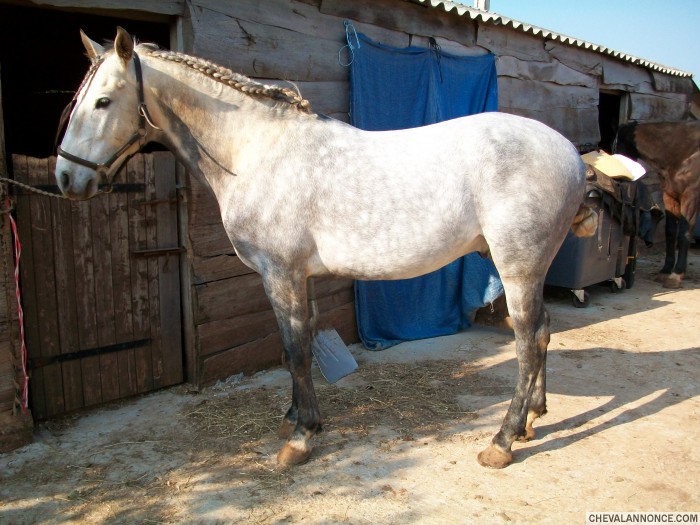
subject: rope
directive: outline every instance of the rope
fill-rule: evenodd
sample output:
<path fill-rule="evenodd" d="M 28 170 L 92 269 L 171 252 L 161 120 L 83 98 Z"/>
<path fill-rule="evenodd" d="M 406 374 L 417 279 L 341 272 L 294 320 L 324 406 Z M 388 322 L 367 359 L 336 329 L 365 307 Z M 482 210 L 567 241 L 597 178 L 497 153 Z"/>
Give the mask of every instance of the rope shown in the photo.
<path fill-rule="evenodd" d="M 20 405 L 22 412 L 26 412 L 28 408 L 28 386 L 29 378 L 27 372 L 27 349 L 25 339 L 23 308 L 21 302 L 21 292 L 20 285 L 19 268 L 21 252 L 21 246 L 18 233 L 17 225 L 11 213 L 12 207 L 10 199 L 5 188 L 4 189 L 6 207 L 0 212 L 9 218 L 12 232 L 14 257 L 14 272 L 15 296 L 17 304 L 17 312 L 19 331 L 19 355 L 17 360 L 19 361 L 21 377 L 19 385 L 15 380 L 15 386 L 20 393 L 19 398 L 15 395 L 15 403 Z M 3 255 L 4 257 L 5 235 L 2 236 Z M 5 269 L 5 282 L 8 282 L 6 265 L 2 265 Z"/>
<path fill-rule="evenodd" d="M 345 28 L 345 32 L 347 44 L 341 47 L 338 53 L 338 62 L 341 66 L 346 67 L 350 66 L 354 61 L 355 57 L 354 54 L 354 50 L 361 47 L 358 35 L 352 23 L 347 20 L 343 22 Z M 346 49 L 347 47 L 350 59 L 348 63 L 343 63 L 341 59 L 342 50 Z"/>
<path fill-rule="evenodd" d="M 6 206 L 0 213 L 6 215 L 9 219 L 11 227 L 14 257 L 14 272 L 13 272 L 19 332 L 19 355 L 17 360 L 19 363 L 20 383 L 14 382 L 20 396 L 15 396 L 15 408 L 18 403 L 23 414 L 28 410 L 28 391 L 29 377 L 27 371 L 27 350 L 25 337 L 24 316 L 21 298 L 20 275 L 20 269 L 21 245 L 17 225 L 12 213 L 13 206 L 6 186 L 3 186 L 3 193 L 6 197 Z M 0 182 L 13 184 L 31 192 L 46 196 L 65 199 L 64 195 L 48 192 L 6 177 L 0 177 Z M 3 235 L 2 244 L 4 248 L 5 239 Z M 5 282 L 9 282 L 6 274 Z"/>
<path fill-rule="evenodd" d="M 20 387 L 21 391 L 21 406 L 23 414 L 28 408 L 28 388 L 29 378 L 27 372 L 27 349 L 25 341 L 23 310 L 21 302 L 21 294 L 19 278 L 19 267 L 21 252 L 21 245 L 19 239 L 16 222 L 11 214 L 7 214 L 10 220 L 14 241 L 15 265 L 14 271 L 15 287 L 15 294 L 17 302 L 18 320 L 20 340 L 20 347 L 21 383 Z"/>
<path fill-rule="evenodd" d="M 64 199 L 68 199 L 63 194 L 59 194 L 46 191 L 39 189 L 27 184 L 22 183 L 13 179 L 8 178 L 4 177 L 0 177 L 0 182 L 9 183 L 20 187 L 24 189 L 38 194 L 55 198 Z"/>

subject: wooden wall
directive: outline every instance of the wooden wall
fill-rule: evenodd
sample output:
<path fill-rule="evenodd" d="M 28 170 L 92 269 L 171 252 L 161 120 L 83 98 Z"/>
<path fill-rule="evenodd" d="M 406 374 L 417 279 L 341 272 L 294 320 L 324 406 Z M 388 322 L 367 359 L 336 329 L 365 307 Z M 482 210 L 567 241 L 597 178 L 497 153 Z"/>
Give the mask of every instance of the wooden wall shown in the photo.
<path fill-rule="evenodd" d="M 182 27 L 184 51 L 212 60 L 262 81 L 294 80 L 315 110 L 348 122 L 349 100 L 349 71 L 339 63 L 338 52 L 345 43 L 343 20 L 351 20 L 357 31 L 385 44 L 401 47 L 412 45 L 427 47 L 428 37 L 434 36 L 445 52 L 468 55 L 491 52 L 497 55 L 500 110 L 537 119 L 559 130 L 578 145 L 599 143 L 598 106 L 600 88 L 630 93 L 629 119 L 682 118 L 687 114 L 689 82 L 668 77 L 597 53 L 552 42 L 510 28 L 482 23 L 411 2 L 392 0 L 270 0 L 263 3 L 256 0 L 193 0 L 186 3 Z M 227 373 L 256 368 L 279 360 L 280 343 L 272 313 L 264 296 L 260 279 L 236 259 L 221 225 L 215 200 L 204 187 L 193 181 L 189 197 L 189 236 L 193 261 L 194 315 L 201 381 L 207 382 Z M 348 344 L 356 340 L 351 282 L 330 281 L 316 287 L 324 310 Z"/>
<path fill-rule="evenodd" d="M 429 37 L 434 37 L 445 52 L 470 55 L 492 52 L 497 56 L 500 110 L 539 119 L 560 131 L 579 146 L 599 143 L 598 105 L 601 90 L 627 95 L 625 119 L 649 120 L 686 118 L 693 81 L 653 72 L 603 54 L 535 36 L 504 26 L 474 20 L 409 0 L 167 0 L 11 0 L 15 3 L 132 18 L 171 20 L 174 48 L 207 58 L 257 79 L 270 82 L 294 81 L 315 110 L 341 120 L 349 121 L 349 71 L 339 63 L 339 52 L 345 44 L 344 20 L 351 20 L 356 30 L 379 42 L 398 47 L 411 45 L 427 47 Z M 240 371 L 249 372 L 280 362 L 281 344 L 274 319 L 259 278 L 238 261 L 223 230 L 216 202 L 205 186 L 190 177 L 183 206 L 183 238 L 191 265 L 183 281 L 183 297 L 190 308 L 185 313 L 185 331 L 189 344 L 188 381 L 206 383 Z M 315 286 L 325 320 L 336 328 L 347 343 L 357 341 L 351 281 L 326 280 Z"/>

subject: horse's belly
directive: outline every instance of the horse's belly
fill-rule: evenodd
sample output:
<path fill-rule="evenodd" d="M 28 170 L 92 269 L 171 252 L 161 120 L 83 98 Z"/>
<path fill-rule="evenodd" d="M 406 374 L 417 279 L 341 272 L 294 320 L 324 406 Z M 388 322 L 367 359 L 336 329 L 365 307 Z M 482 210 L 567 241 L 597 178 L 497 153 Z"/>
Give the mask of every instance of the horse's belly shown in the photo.
<path fill-rule="evenodd" d="M 322 268 L 329 273 L 350 278 L 366 280 L 387 280 L 411 278 L 436 270 L 465 254 L 475 251 L 485 251 L 487 247 L 483 238 L 477 231 L 469 232 L 470 228 L 465 228 L 460 234 L 435 237 L 424 239 L 413 237 L 404 237 L 394 238 L 380 234 L 362 236 L 355 233 L 327 239 L 320 242 L 317 238 L 317 251 Z"/>

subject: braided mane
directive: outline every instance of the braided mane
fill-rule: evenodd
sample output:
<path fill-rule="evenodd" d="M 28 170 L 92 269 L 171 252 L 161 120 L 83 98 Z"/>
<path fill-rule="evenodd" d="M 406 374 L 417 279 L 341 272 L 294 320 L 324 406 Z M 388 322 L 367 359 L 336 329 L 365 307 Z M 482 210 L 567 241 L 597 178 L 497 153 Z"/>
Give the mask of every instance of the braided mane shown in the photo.
<path fill-rule="evenodd" d="M 287 88 L 262 84 L 236 72 L 207 60 L 177 52 L 161 49 L 154 45 L 148 44 L 140 44 L 146 51 L 146 55 L 165 60 L 182 64 L 202 73 L 215 80 L 257 99 L 274 103 L 284 103 L 302 112 L 312 113 L 310 102 L 302 97 L 297 91 Z"/>

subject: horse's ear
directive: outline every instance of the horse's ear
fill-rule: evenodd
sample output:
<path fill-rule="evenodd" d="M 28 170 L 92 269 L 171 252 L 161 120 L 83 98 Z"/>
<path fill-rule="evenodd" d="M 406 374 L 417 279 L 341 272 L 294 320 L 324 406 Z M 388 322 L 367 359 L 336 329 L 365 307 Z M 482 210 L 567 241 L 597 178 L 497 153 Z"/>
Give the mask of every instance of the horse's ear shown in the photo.
<path fill-rule="evenodd" d="M 93 41 L 81 30 L 80 31 L 81 39 L 86 50 L 87 54 L 91 61 L 94 61 L 105 52 L 104 47 L 97 43 Z"/>
<path fill-rule="evenodd" d="M 134 44 L 132 37 L 128 33 L 128 32 L 121 27 L 117 27 L 117 34 L 114 43 L 114 47 L 117 54 L 120 57 L 124 64 L 126 64 L 132 59 Z"/>

